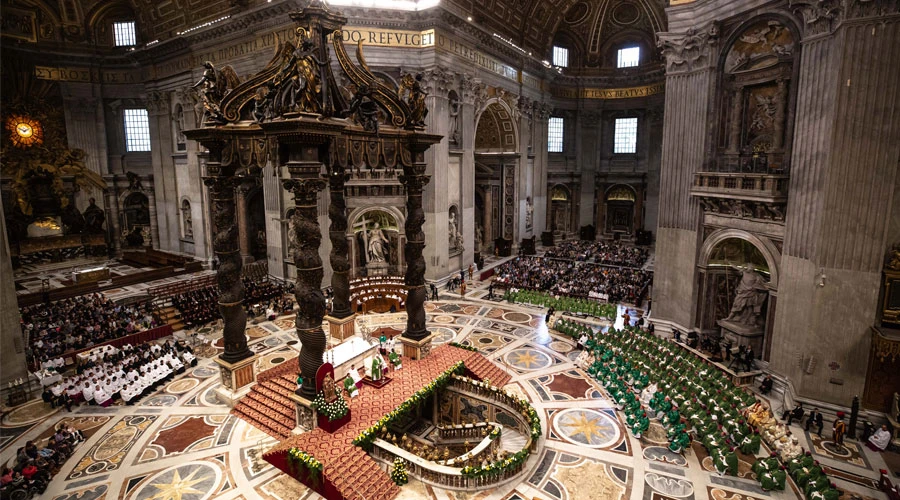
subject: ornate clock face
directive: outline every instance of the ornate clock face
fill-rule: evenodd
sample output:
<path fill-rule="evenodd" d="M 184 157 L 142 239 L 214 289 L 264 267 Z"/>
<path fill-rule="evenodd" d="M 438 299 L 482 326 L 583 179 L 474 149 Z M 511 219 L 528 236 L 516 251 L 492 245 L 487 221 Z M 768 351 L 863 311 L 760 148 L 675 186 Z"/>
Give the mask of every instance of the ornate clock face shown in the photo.
<path fill-rule="evenodd" d="M 10 138 L 14 146 L 22 148 L 30 147 L 43 141 L 43 131 L 40 122 L 35 119 L 26 116 L 16 115 L 7 119 L 6 127 L 12 132 Z"/>

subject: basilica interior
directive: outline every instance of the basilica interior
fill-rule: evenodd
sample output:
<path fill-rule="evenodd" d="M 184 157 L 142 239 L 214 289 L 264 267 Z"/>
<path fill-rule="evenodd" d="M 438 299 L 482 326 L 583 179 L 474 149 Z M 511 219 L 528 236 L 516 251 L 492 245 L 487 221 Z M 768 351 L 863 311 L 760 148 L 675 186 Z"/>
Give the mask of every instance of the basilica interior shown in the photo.
<path fill-rule="evenodd" d="M 343 500 L 420 499 L 445 500 L 900 500 L 900 0 L 1 0 L 0 5 L 0 267 L 0 500 Z"/>

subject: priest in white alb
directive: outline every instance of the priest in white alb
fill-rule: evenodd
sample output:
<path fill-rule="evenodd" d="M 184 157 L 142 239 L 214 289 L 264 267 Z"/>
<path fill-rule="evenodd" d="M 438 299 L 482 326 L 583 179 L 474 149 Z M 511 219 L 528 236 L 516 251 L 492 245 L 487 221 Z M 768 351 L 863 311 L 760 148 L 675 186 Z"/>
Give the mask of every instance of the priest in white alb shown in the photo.
<path fill-rule="evenodd" d="M 891 438 L 891 434 L 886 425 L 881 425 L 883 426 L 871 436 L 869 438 L 867 446 L 874 451 L 884 451 L 888 447 Z"/>

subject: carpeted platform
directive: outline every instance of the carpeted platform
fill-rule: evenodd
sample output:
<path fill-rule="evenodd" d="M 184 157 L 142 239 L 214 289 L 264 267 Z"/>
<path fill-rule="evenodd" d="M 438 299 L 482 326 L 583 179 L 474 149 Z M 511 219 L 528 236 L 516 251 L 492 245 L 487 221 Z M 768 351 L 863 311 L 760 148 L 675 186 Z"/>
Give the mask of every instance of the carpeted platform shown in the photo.
<path fill-rule="evenodd" d="M 287 453 L 292 448 L 297 448 L 310 454 L 322 463 L 325 483 L 331 485 L 345 498 L 353 498 L 360 487 L 367 492 L 366 499 L 392 499 L 398 494 L 399 490 L 371 457 L 352 444 L 353 439 L 445 371 L 462 359 L 465 366 L 476 368 L 468 371 L 478 379 L 489 378 L 497 385 L 505 384 L 509 377 L 478 353 L 444 344 L 433 350 L 423 361 L 404 361 L 403 369 L 391 373 L 393 381 L 381 389 L 365 386 L 360 390 L 360 396 L 350 399 L 349 404 L 352 417 L 351 421 L 331 435 L 320 428 L 286 439 L 265 454 L 265 459 L 288 474 L 292 474 L 287 461 Z M 346 478 L 360 478 L 349 483 Z"/>

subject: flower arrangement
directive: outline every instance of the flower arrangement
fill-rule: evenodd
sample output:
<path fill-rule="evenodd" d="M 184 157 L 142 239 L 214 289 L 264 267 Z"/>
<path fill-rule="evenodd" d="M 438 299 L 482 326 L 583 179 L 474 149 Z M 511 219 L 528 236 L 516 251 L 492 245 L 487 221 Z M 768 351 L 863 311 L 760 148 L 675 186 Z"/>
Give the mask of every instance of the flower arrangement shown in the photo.
<path fill-rule="evenodd" d="M 497 426 L 493 430 L 489 435 L 490 440 L 495 440 L 501 436 L 501 427 Z"/>
<path fill-rule="evenodd" d="M 339 420 L 345 416 L 349 409 L 346 402 L 341 393 L 337 393 L 337 398 L 330 403 L 325 400 L 324 392 L 319 392 L 311 404 L 311 407 L 320 413 L 326 416 L 329 421 Z"/>
<path fill-rule="evenodd" d="M 291 448 L 288 453 L 288 461 L 292 469 L 298 472 L 300 467 L 307 469 L 308 472 L 312 481 L 316 482 L 323 468 L 322 463 L 311 455 L 297 448 Z"/>
<path fill-rule="evenodd" d="M 466 345 L 461 344 L 456 342 L 450 342 L 449 345 L 459 348 L 475 352 L 478 352 L 478 349 L 472 346 Z"/>
<path fill-rule="evenodd" d="M 384 416 L 371 426 L 363 431 L 354 439 L 352 443 L 368 451 L 372 449 L 373 443 L 379 431 L 383 428 L 387 428 L 397 419 L 404 418 L 410 414 L 417 406 L 428 398 L 434 392 L 443 388 L 450 382 L 452 375 L 461 373 L 464 368 L 463 362 L 459 361 L 451 367 L 403 402 L 395 409 Z"/>
<path fill-rule="evenodd" d="M 394 459 L 393 466 L 391 473 L 391 479 L 399 486 L 401 486 L 408 483 L 408 474 L 405 462 L 402 458 L 398 457 Z"/>
<path fill-rule="evenodd" d="M 477 478 L 487 476 L 494 476 L 499 475 L 507 471 L 513 470 L 525 462 L 529 454 L 529 449 L 524 449 L 504 459 L 500 460 L 481 466 L 466 466 L 461 470 L 461 474 L 466 477 L 473 478 Z"/>

